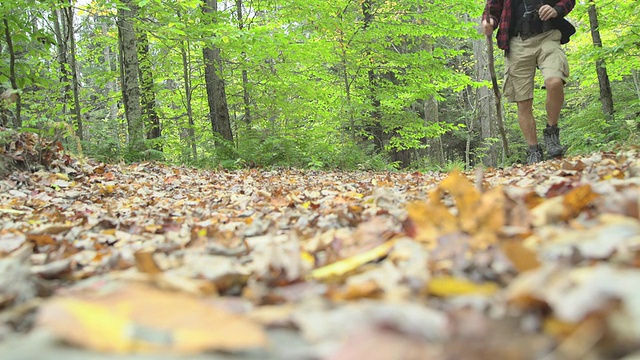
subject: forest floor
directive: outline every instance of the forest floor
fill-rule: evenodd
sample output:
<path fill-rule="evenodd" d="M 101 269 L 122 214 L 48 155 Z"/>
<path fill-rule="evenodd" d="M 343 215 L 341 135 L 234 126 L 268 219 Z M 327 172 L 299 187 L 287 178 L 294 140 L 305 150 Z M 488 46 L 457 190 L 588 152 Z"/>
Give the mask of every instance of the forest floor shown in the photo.
<path fill-rule="evenodd" d="M 14 138 L 0 153 L 11 168 L 0 181 L 0 358 L 5 359 L 321 359 L 640 359 L 640 152 L 635 149 L 548 161 L 532 166 L 477 170 L 469 173 L 339 172 L 276 170 L 209 171 L 151 163 L 110 165 L 75 159 L 57 150 L 43 152 L 32 134 Z"/>

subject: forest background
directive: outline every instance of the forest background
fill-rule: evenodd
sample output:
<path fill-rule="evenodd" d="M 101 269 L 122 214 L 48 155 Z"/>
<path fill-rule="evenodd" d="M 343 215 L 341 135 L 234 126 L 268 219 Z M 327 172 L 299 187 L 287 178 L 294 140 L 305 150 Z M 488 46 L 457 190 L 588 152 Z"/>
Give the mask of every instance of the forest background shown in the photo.
<path fill-rule="evenodd" d="M 106 162 L 151 160 L 205 167 L 281 166 L 373 170 L 404 168 L 447 170 L 453 167 L 503 166 L 523 160 L 524 148 L 513 104 L 502 103 L 506 142 L 499 135 L 494 95 L 490 87 L 486 41 L 477 29 L 484 1 L 340 0 L 242 0 L 228 1 L 202 0 L 81 0 L 13 0 L 0 3 L 0 126 L 37 133 L 59 140 L 71 151 Z M 636 143 L 640 132 L 640 14 L 636 0 L 580 0 L 568 17 L 578 30 L 565 49 L 572 67 L 560 124 L 562 141 L 569 147 L 569 154 L 592 152 L 625 143 Z M 538 77 L 534 112 L 540 125 L 544 120 L 544 90 Z M 495 51 L 499 81 L 503 70 L 502 53 Z"/>

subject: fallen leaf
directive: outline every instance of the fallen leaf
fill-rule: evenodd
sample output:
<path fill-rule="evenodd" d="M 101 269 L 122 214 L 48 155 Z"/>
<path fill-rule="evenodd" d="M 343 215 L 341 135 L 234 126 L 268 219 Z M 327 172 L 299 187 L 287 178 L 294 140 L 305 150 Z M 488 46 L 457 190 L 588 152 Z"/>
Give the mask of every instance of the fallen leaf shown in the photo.
<path fill-rule="evenodd" d="M 433 277 L 427 285 L 427 291 L 428 293 L 436 296 L 445 297 L 465 295 L 491 295 L 497 292 L 499 288 L 496 283 L 484 283 L 478 284 L 464 279 L 452 277 L 441 277 Z"/>
<path fill-rule="evenodd" d="M 501 243 L 501 248 L 503 252 L 509 259 L 513 264 L 518 271 L 522 272 L 534 269 L 540 267 L 540 262 L 537 258 L 537 253 L 527 248 L 519 241 L 505 241 Z"/>
<path fill-rule="evenodd" d="M 161 273 L 162 271 L 156 263 L 153 257 L 153 252 L 149 251 L 139 251 L 134 254 L 136 267 L 140 272 L 147 273 L 153 275 Z"/>
<path fill-rule="evenodd" d="M 395 243 L 395 240 L 390 240 L 370 250 L 343 260 L 341 260 L 323 267 L 312 270 L 308 276 L 310 279 L 321 280 L 329 280 L 338 278 L 356 269 L 365 264 L 379 259 L 387 255 Z"/>
<path fill-rule="evenodd" d="M 241 316 L 228 313 L 207 305 L 197 298 L 183 294 L 160 291 L 140 284 L 127 284 L 107 293 L 89 295 L 63 296 L 54 297 L 43 305 L 38 315 L 38 325 L 50 330 L 59 338 L 79 346 L 96 351 L 118 353 L 170 353 L 183 355 L 214 350 L 237 351 L 266 346 L 266 337 L 261 328 L 252 322 Z"/>

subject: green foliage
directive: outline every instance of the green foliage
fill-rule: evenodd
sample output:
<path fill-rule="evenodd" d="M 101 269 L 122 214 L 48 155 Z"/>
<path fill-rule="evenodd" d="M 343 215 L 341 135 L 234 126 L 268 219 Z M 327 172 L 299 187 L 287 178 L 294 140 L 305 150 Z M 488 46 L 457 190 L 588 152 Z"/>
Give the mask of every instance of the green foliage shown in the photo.
<path fill-rule="evenodd" d="M 630 136 L 630 132 L 634 130 L 635 124 L 631 126 L 625 121 L 615 119 L 610 121 L 606 120 L 603 115 L 598 101 L 592 101 L 591 104 L 580 110 L 569 113 L 565 117 L 564 126 L 561 130 L 561 137 L 563 141 L 568 147 L 569 153 L 582 154 L 599 150 L 609 150 L 614 146 L 621 143 Z"/>
<path fill-rule="evenodd" d="M 474 28 L 484 3 L 470 0 L 417 2 L 411 1 L 288 0 L 277 2 L 242 2 L 243 17 L 238 19 L 237 2 L 224 3 L 216 13 L 205 15 L 200 11 L 201 1 L 136 0 L 140 15 L 135 20 L 136 30 L 147 34 L 153 59 L 150 70 L 155 78 L 156 109 L 162 121 L 162 137 L 139 148 L 129 144 L 120 85 L 115 3 L 101 0 L 94 0 L 76 9 L 77 51 L 85 141 L 80 144 L 70 132 L 56 124 L 70 124 L 71 99 L 58 57 L 51 10 L 67 4 L 54 1 L 32 2 L 17 0 L 0 5 L 0 17 L 7 19 L 16 52 L 17 93 L 22 96 L 24 127 L 61 133 L 68 147 L 104 162 L 156 160 L 210 167 L 289 166 L 322 169 L 395 169 L 394 152 L 408 150 L 417 161 L 412 167 L 445 171 L 456 168 L 468 157 L 472 166 L 481 162 L 497 141 L 496 136 L 481 140 L 477 114 L 479 99 L 475 99 L 474 41 L 480 37 Z M 586 6 L 579 6 L 569 15 L 579 29 L 566 48 L 572 71 L 561 121 L 562 139 L 573 153 L 604 149 L 635 136 L 640 108 L 640 84 L 639 17 L 636 0 L 597 1 L 604 48 L 594 49 L 589 33 Z M 220 49 L 223 62 L 218 75 L 224 78 L 235 141 L 227 142 L 212 133 L 203 70 L 202 47 L 215 46 Z M 593 64 L 596 59 L 605 59 L 614 91 L 616 114 L 614 121 L 604 121 L 599 108 L 597 80 Z M 504 118 L 512 155 L 504 165 L 522 161 L 525 145 L 517 122 L 515 106 L 507 103 Z M 0 35 L 0 92 L 9 88 L 7 41 Z M 538 77 L 534 105 L 540 136 L 545 123 L 544 93 Z M 496 56 L 498 72 L 502 72 L 502 56 Z M 370 19 L 363 13 L 364 4 L 370 5 Z M 434 98 L 437 102 L 435 108 L 427 109 Z"/>

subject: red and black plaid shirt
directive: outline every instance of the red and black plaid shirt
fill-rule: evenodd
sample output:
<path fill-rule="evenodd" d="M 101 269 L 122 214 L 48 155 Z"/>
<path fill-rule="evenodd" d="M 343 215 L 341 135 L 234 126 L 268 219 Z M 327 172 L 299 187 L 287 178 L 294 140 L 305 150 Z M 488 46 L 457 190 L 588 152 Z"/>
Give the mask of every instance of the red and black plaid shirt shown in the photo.
<path fill-rule="evenodd" d="M 500 49 L 508 50 L 509 48 L 510 27 L 514 25 L 512 18 L 513 9 L 512 0 L 488 0 L 483 15 L 483 19 L 488 21 L 489 17 L 493 18 L 498 27 L 497 40 L 497 44 Z M 560 19 L 565 16 L 571 11 L 575 5 L 575 0 L 547 0 L 543 3 L 553 6 L 557 12 Z"/>

